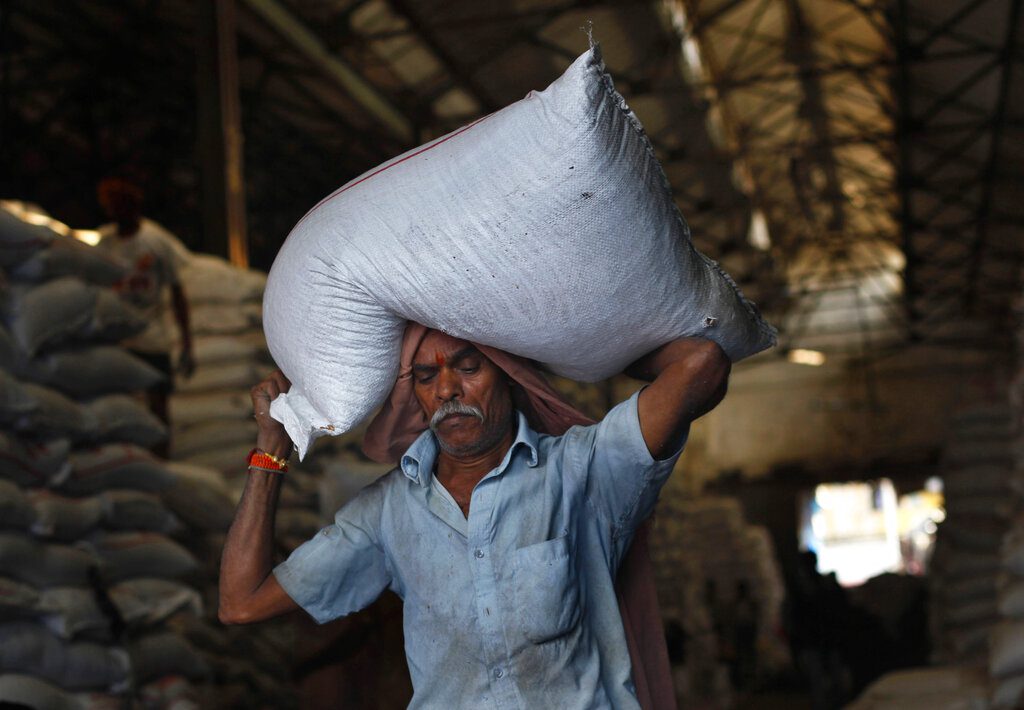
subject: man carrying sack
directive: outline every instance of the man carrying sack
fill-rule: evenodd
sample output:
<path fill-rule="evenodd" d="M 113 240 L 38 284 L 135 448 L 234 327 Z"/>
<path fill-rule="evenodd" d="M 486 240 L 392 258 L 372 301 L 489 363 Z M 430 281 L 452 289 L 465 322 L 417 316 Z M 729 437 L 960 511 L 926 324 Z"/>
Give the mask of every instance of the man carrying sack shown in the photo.
<path fill-rule="evenodd" d="M 650 383 L 594 424 L 561 399 L 527 360 L 410 323 L 402 343 L 400 375 L 387 402 L 368 429 L 363 446 L 370 458 L 399 464 L 342 508 L 331 524 L 273 569 L 274 512 L 292 444 L 282 425 L 269 416 L 270 402 L 291 386 L 279 371 L 252 389 L 259 434 L 246 487 L 225 544 L 220 577 L 220 619 L 226 623 L 255 622 L 301 608 L 322 623 L 366 607 L 388 588 L 403 598 L 406 653 L 414 688 L 413 707 L 478 708 L 594 707 L 659 708 L 674 706 L 650 572 L 641 530 L 686 441 L 691 422 L 719 404 L 725 392 L 731 361 L 717 344 L 702 338 L 678 338 L 635 362 L 626 372 Z"/>

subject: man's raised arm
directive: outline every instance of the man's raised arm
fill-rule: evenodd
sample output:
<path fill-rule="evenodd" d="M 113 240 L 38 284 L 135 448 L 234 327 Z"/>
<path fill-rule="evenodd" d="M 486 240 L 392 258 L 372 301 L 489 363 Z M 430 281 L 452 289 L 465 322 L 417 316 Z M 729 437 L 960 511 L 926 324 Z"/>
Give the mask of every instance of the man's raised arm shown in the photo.
<path fill-rule="evenodd" d="M 223 623 L 234 624 L 259 621 L 301 608 L 284 590 L 272 573 L 274 525 L 282 474 L 258 470 L 249 472 L 247 483 L 226 539 L 221 562 L 219 588 L 219 618 Z M 259 426 L 256 448 L 286 460 L 293 446 L 282 425 L 269 417 L 270 402 L 280 393 L 287 391 L 291 384 L 279 370 L 251 390 L 255 416 Z"/>
<path fill-rule="evenodd" d="M 685 439 L 691 422 L 714 408 L 725 395 L 731 363 L 724 351 L 715 342 L 702 338 L 684 338 L 668 343 L 638 360 L 625 371 L 627 375 L 652 382 L 640 394 L 637 406 L 641 431 L 648 450 L 655 459 L 664 459 L 677 451 Z"/>

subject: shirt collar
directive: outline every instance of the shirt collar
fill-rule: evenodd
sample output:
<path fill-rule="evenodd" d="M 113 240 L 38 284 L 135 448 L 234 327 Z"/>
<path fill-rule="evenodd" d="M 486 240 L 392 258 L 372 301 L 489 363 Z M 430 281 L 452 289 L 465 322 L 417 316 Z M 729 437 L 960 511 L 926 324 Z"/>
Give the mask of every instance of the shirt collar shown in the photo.
<path fill-rule="evenodd" d="M 400 461 L 400 468 L 406 477 L 423 486 L 429 485 L 439 449 L 435 434 L 428 428 L 419 436 L 403 455 Z M 538 464 L 538 435 L 529 425 L 525 416 L 522 412 L 517 411 L 517 431 L 515 439 L 499 465 L 492 473 L 496 475 L 502 473 L 509 465 L 517 449 L 521 446 L 527 448 L 527 465 L 535 468 Z"/>

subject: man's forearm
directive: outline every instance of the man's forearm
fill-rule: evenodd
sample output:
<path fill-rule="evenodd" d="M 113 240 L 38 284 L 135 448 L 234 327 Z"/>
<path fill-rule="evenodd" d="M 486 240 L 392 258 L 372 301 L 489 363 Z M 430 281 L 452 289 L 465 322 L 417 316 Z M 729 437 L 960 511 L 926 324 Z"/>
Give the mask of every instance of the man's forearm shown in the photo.
<path fill-rule="evenodd" d="M 669 456 L 677 450 L 682 443 L 691 422 L 717 405 L 725 394 L 731 363 L 719 346 L 711 341 L 700 338 L 684 338 L 670 343 L 642 358 L 627 370 L 628 375 L 654 381 L 641 394 L 638 406 L 642 433 L 652 455 L 659 459 Z"/>
<path fill-rule="evenodd" d="M 275 516 L 282 481 L 280 474 L 251 470 L 233 522 L 228 532 L 222 556 L 220 575 L 220 615 L 222 620 L 235 623 L 247 621 L 253 610 L 248 609 L 248 603 L 272 571 Z"/>
<path fill-rule="evenodd" d="M 184 291 L 180 285 L 176 284 L 172 286 L 172 306 L 179 329 L 184 350 L 191 351 L 191 343 L 190 314 L 187 300 Z"/>

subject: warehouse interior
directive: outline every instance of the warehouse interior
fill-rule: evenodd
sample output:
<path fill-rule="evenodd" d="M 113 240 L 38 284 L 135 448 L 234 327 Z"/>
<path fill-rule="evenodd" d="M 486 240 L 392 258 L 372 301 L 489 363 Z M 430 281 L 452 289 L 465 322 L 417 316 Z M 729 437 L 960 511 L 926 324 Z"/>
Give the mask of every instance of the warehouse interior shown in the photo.
<path fill-rule="evenodd" d="M 616 87 L 641 121 L 697 249 L 718 263 L 779 333 L 777 346 L 734 364 L 725 401 L 692 425 L 684 453 L 658 499 L 649 544 L 678 708 L 1024 708 L 1024 310 L 1024 64 L 1022 0 L 210 0 L 0 0 L 0 654 L 0 704 L 11 708 L 397 708 L 413 696 L 403 648 L 402 600 L 388 592 L 366 610 L 320 626 L 302 612 L 250 626 L 218 622 L 217 568 L 257 434 L 249 390 L 275 368 L 261 329 L 265 276 L 293 226 L 328 194 L 382 163 L 544 89 L 596 40 Z M 177 237 L 195 368 L 175 371 L 161 418 L 145 395 L 160 374 L 117 345 L 147 326 L 113 296 L 123 272 L 98 252 L 99 226 L 109 222 L 96 187 L 110 177 L 139 188 L 144 215 Z M 284 477 L 274 554 L 280 560 L 332 520 L 336 509 L 389 469 L 364 457 L 361 427 L 318 442 Z M 553 377 L 557 390 L 595 420 L 641 385 L 624 375 L 589 384 Z"/>

